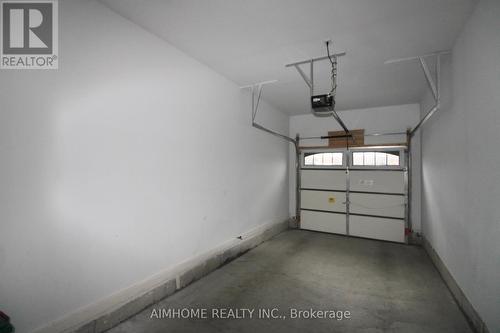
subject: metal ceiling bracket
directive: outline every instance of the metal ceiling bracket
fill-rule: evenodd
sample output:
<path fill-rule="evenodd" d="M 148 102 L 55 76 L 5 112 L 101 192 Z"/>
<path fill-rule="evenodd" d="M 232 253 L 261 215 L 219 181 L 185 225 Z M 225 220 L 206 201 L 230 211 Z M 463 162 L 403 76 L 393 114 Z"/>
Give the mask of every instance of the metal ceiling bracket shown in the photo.
<path fill-rule="evenodd" d="M 329 59 L 328 56 L 321 56 L 323 57 L 318 57 L 306 60 L 290 63 L 285 65 L 285 67 L 289 67 L 299 65 L 325 60 Z M 331 57 L 335 57 L 334 56 L 338 57 L 345 56 L 346 54 L 346 52 L 339 52 L 341 53 L 332 54 Z"/>
<path fill-rule="evenodd" d="M 314 62 L 322 61 L 330 58 L 327 56 L 322 56 L 324 57 L 319 57 L 301 61 L 290 63 L 285 65 L 285 67 L 294 67 L 298 72 L 301 76 L 310 90 L 312 96 L 314 93 L 314 74 L 313 76 Z M 309 78 L 300 66 L 304 64 L 309 64 L 310 70 Z M 337 57 L 345 56 L 347 52 L 342 52 L 331 55 L 331 57 Z"/>
<path fill-rule="evenodd" d="M 310 90 L 310 95 L 313 96 L 314 94 L 314 63 L 320 61 L 329 59 L 328 55 L 327 56 L 319 57 L 287 64 L 286 63 L 285 67 L 294 67 L 298 72 L 303 79 Z M 347 127 L 336 112 L 332 109 L 332 116 L 338 123 L 344 131 L 345 133 L 350 135 L 354 139 Z M 300 66 L 304 64 L 309 64 L 309 69 L 310 73 L 308 77 Z M 337 58 L 346 55 L 346 52 L 342 52 L 331 55 L 332 58 Z"/>
<path fill-rule="evenodd" d="M 307 76 L 304 72 L 299 66 L 300 65 L 294 65 L 294 66 L 304 80 L 307 86 L 311 89 L 312 89 L 312 82 Z M 311 66 L 312 68 L 312 64 L 311 62 Z M 312 75 L 311 76 L 312 78 Z"/>
<path fill-rule="evenodd" d="M 278 80 L 272 80 L 270 81 L 264 81 L 253 84 L 239 87 L 242 89 L 246 89 L 251 88 L 251 94 L 252 100 L 251 104 L 252 108 L 252 126 L 268 133 L 286 140 L 294 144 L 297 150 L 298 146 L 297 141 L 292 138 L 288 137 L 288 136 L 277 132 L 267 128 L 255 122 L 258 110 L 259 104 L 261 99 L 263 87 L 264 85 L 274 83 Z"/>
<path fill-rule="evenodd" d="M 390 64 L 395 63 L 415 60 L 419 60 L 420 64 L 425 76 L 428 85 L 434 99 L 434 104 L 426 114 L 413 129 L 409 130 L 409 136 L 412 137 L 416 132 L 419 129 L 425 124 L 440 107 L 440 76 L 441 56 L 447 54 L 451 53 L 451 51 L 448 50 L 444 51 L 439 51 L 423 55 L 403 58 L 393 59 L 385 61 L 384 64 Z M 426 60 L 429 57 L 436 57 L 435 77 L 433 77 Z"/>
<path fill-rule="evenodd" d="M 299 135 L 297 134 L 295 139 L 288 136 L 267 128 L 255 122 L 255 120 L 258 110 L 259 103 L 261 99 L 263 87 L 264 85 L 274 83 L 278 80 L 272 80 L 270 81 L 265 81 L 253 84 L 240 87 L 240 89 L 246 89 L 251 88 L 252 106 L 252 126 L 256 128 L 265 132 L 283 139 L 293 144 L 295 149 L 296 185 L 296 213 L 295 220 L 300 223 L 300 158 L 300 149 L 299 145 L 300 139 Z"/>
<path fill-rule="evenodd" d="M 390 64 L 402 62 L 417 60 L 420 58 L 426 58 L 439 55 L 443 55 L 451 53 L 451 51 L 449 50 L 440 50 L 442 51 L 438 51 L 421 55 L 417 56 L 408 57 L 402 58 L 396 58 L 388 60 L 385 61 L 384 64 Z"/>
<path fill-rule="evenodd" d="M 438 98 L 438 94 L 436 84 L 429 69 L 429 68 L 425 59 L 421 57 L 419 57 L 419 61 L 430 89 L 436 102 L 437 102 Z M 439 54 L 437 57 L 438 57 L 439 60 Z"/>

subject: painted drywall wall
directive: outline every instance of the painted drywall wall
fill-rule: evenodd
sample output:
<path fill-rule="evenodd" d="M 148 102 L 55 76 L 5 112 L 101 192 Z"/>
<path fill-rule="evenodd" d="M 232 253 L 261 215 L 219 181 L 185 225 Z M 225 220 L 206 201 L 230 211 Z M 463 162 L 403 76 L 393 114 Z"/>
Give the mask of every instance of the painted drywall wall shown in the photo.
<path fill-rule="evenodd" d="M 424 234 L 472 304 L 483 319 L 491 332 L 500 332 L 500 318 L 498 310 L 500 306 L 500 167 L 499 145 L 500 141 L 500 22 L 500 2 L 493 0 L 480 0 L 454 45 L 451 56 L 444 58 L 442 69 L 442 107 L 423 128 L 422 137 L 422 225 Z M 422 114 L 427 111 L 431 102 L 429 94 L 422 103 Z"/>
<path fill-rule="evenodd" d="M 418 123 L 420 115 L 420 108 L 419 104 L 409 104 L 405 105 L 400 105 L 362 109 L 339 111 L 338 113 L 348 128 L 353 129 L 365 128 L 365 133 L 390 132 L 404 132 L 409 128 L 413 127 Z M 332 118 L 326 118 L 316 117 L 311 114 L 290 117 L 290 136 L 295 137 L 296 133 L 302 137 L 306 137 L 326 135 L 328 131 L 337 130 L 342 130 L 337 122 Z M 413 181 L 412 202 L 412 221 L 414 231 L 420 232 L 420 172 L 420 135 L 417 133 L 412 142 L 413 173 L 412 176 Z M 295 216 L 295 169 L 294 165 L 295 159 L 294 151 L 290 150 L 290 171 L 289 175 L 290 189 L 290 215 Z M 369 144 L 392 143 L 399 143 L 406 142 L 406 135 L 392 135 L 388 136 L 365 137 L 365 142 Z M 328 144 L 327 140 L 309 140 L 300 142 L 302 146 L 320 146 Z"/>
<path fill-rule="evenodd" d="M 251 127 L 250 98 L 233 83 L 95 1 L 66 1 L 60 1 L 60 69 L 56 71 L 1 71 L 0 77 L 0 309 L 9 314 L 19 333 L 29 332 L 80 308 L 89 305 L 177 263 L 193 257 L 264 223 L 285 220 L 288 216 L 288 143 Z M 284 133 L 288 133 L 288 117 L 262 103 L 257 121 Z"/>

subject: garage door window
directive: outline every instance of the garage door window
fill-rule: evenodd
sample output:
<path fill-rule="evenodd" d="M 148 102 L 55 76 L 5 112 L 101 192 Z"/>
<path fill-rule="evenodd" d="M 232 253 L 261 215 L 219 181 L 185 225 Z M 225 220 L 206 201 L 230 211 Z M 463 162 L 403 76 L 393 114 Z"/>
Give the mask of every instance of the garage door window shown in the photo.
<path fill-rule="evenodd" d="M 400 151 L 386 151 L 382 152 L 378 151 L 367 151 L 363 152 L 352 152 L 352 165 L 355 166 L 385 167 L 395 167 L 400 166 Z"/>
<path fill-rule="evenodd" d="M 304 166 L 343 166 L 343 153 L 337 152 L 324 152 L 320 153 L 304 153 Z"/>

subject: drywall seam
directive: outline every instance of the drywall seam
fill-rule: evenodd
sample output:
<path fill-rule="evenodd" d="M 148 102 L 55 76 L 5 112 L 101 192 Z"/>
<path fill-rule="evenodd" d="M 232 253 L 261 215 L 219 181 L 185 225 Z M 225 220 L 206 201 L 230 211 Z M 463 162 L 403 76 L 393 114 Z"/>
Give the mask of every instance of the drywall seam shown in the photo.
<path fill-rule="evenodd" d="M 177 290 L 181 289 L 256 246 L 287 229 L 290 220 L 286 221 L 265 223 L 235 237 L 206 252 L 182 262 L 112 295 L 102 300 L 68 315 L 34 331 L 38 333 L 67 333 L 71 332 L 84 333 L 95 333 L 105 331 L 136 314 L 147 307 L 172 294 Z"/>
<path fill-rule="evenodd" d="M 462 312 L 463 312 L 472 329 L 477 333 L 489 333 L 489 330 L 483 320 L 468 299 L 454 278 L 430 243 L 425 237 L 422 237 L 423 241 L 423 246 L 429 256 L 434 264 L 454 298 Z"/>

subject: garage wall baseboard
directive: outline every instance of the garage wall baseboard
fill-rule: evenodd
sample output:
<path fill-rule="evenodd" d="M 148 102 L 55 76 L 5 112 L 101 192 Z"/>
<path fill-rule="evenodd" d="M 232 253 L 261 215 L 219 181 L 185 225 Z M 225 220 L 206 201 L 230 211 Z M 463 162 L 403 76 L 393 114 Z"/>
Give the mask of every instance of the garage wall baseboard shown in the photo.
<path fill-rule="evenodd" d="M 448 287 L 460 308 L 466 317 L 473 330 L 477 333 L 490 333 L 486 325 L 478 313 L 474 308 L 443 262 L 427 239 L 422 237 L 423 246 L 437 269 Z"/>
<path fill-rule="evenodd" d="M 258 245 L 287 229 L 290 222 L 286 221 L 263 224 L 242 234 L 237 238 L 225 242 L 213 249 L 179 264 L 114 294 L 100 301 L 82 309 L 35 331 L 37 333 L 100 333 L 113 327 L 143 310 L 149 306 L 172 294 L 213 271 Z"/>

